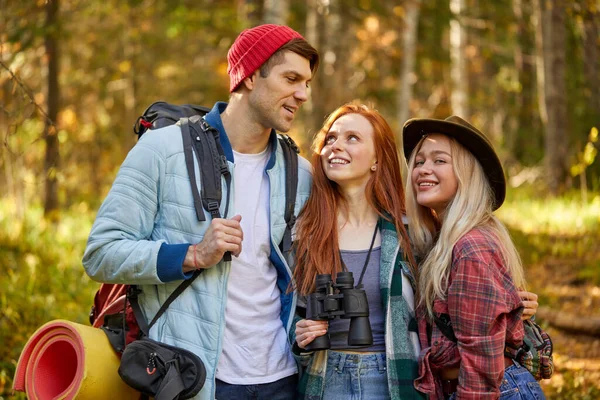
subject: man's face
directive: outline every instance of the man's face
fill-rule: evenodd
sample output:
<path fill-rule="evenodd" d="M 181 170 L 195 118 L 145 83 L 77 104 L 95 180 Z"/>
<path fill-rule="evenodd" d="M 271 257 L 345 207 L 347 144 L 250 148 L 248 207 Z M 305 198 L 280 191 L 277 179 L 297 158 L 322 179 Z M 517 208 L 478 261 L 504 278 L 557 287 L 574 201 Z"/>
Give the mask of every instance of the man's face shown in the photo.
<path fill-rule="evenodd" d="M 299 108 L 307 99 L 308 85 L 312 76 L 309 60 L 291 51 L 286 51 L 283 63 L 271 67 L 268 75 L 265 79 L 260 76 L 259 70 L 255 71 L 252 89 L 249 95 L 249 104 L 257 122 L 268 129 L 274 129 L 280 132 L 288 132 Z"/>

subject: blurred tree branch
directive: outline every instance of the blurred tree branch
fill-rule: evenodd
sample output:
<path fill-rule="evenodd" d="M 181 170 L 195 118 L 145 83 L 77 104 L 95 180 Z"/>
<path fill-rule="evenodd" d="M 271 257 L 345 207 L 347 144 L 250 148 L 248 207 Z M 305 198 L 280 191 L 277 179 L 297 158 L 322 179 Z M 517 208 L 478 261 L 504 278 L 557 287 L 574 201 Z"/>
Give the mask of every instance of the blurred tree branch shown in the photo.
<path fill-rule="evenodd" d="M 44 118 L 44 120 L 48 125 L 48 126 L 52 127 L 54 132 L 56 132 L 57 128 L 55 123 L 49 116 L 43 108 L 35 100 L 31 92 L 32 92 L 30 88 L 25 84 L 19 78 L 10 68 L 4 61 L 0 60 L 0 66 L 10 74 L 11 80 L 17 84 L 33 106 L 37 109 Z M 44 132 L 44 134 L 35 140 L 34 143 L 40 140 L 45 138 L 48 134 L 49 130 Z M 4 145 L 7 145 L 6 140 Z"/>

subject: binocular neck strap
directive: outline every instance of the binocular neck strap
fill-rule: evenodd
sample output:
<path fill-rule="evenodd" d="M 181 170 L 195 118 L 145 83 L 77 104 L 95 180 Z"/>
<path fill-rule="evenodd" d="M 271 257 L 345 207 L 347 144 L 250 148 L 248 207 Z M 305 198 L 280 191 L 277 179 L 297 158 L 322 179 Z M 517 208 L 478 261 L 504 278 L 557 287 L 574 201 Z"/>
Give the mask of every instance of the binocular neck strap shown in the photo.
<path fill-rule="evenodd" d="M 378 232 L 380 227 L 380 221 L 378 221 L 376 225 L 373 233 L 372 240 L 370 245 L 360 277 L 358 283 L 355 287 L 355 289 L 363 289 L 362 281 L 369 263 L 371 254 L 375 241 Z M 340 253 L 340 257 L 344 270 L 349 271 L 345 264 L 342 257 L 341 252 Z"/>

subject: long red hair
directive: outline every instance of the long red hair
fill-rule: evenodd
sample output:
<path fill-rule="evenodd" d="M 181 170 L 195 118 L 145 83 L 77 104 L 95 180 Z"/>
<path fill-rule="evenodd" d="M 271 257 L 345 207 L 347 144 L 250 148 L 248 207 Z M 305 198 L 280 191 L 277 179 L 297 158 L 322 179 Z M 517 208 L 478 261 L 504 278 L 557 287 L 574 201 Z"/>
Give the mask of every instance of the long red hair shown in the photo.
<path fill-rule="evenodd" d="M 365 193 L 368 203 L 380 217 L 395 224 L 401 246 L 411 266 L 412 272 L 416 272 L 415 264 L 407 233 L 401 220 L 405 212 L 404 190 L 402 181 L 398 150 L 392 129 L 379 112 L 364 105 L 351 103 L 341 106 L 330 115 L 316 136 L 312 144 L 313 154 L 311 160 L 314 174 L 311 194 L 299 216 L 295 241 L 295 247 L 297 262 L 293 273 L 295 288 L 302 296 L 313 292 L 316 274 L 331 274 L 333 278 L 343 269 L 339 252 L 337 220 L 338 212 L 347 212 L 347 205 L 337 184 L 328 179 L 323 168 L 320 155 L 326 136 L 334 122 L 341 117 L 348 114 L 358 114 L 366 118 L 373 125 L 374 135 L 374 144 L 378 168 L 372 174 L 366 186 Z"/>

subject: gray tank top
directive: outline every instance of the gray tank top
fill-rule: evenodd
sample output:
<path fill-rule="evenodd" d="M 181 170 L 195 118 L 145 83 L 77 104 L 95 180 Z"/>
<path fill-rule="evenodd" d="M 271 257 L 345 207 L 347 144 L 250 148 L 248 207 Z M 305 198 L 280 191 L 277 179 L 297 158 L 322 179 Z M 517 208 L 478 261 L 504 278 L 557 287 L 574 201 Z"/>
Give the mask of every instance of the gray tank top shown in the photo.
<path fill-rule="evenodd" d="M 384 321 L 384 315 L 383 306 L 381 300 L 379 279 L 380 269 L 381 247 L 377 247 L 372 250 L 370 259 L 362 282 L 367 295 L 369 307 L 369 316 L 373 337 L 373 345 L 369 347 L 355 348 L 349 347 L 347 342 L 350 319 L 336 319 L 329 321 L 329 329 L 331 348 L 333 350 L 345 350 L 379 352 L 385 352 Z M 341 256 L 348 270 L 352 272 L 355 280 L 354 285 L 358 283 L 368 253 L 368 249 L 364 250 L 341 250 Z"/>

